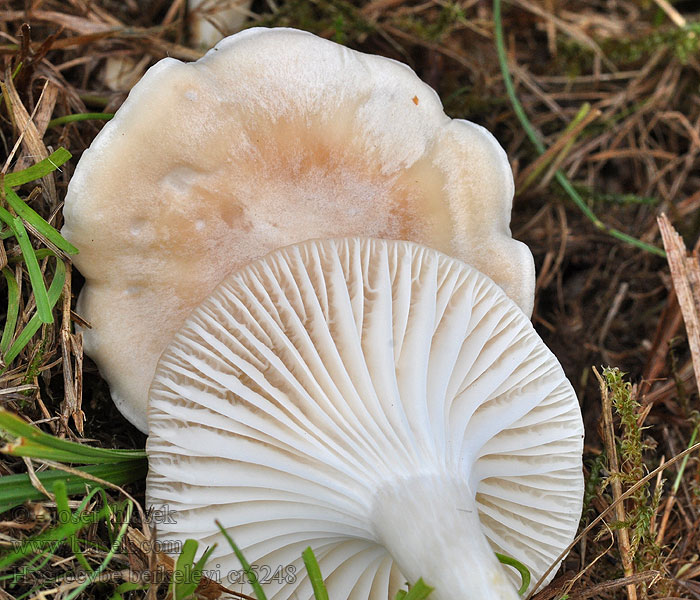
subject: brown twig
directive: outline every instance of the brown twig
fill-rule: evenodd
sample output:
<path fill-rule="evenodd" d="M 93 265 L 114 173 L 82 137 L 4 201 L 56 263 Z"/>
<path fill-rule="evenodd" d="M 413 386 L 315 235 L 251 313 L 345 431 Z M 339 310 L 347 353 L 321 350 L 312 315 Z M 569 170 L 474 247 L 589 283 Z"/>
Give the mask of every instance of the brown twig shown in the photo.
<path fill-rule="evenodd" d="M 578 593 L 569 596 L 569 600 L 584 600 L 598 595 L 602 593 L 609 592 L 620 588 L 626 586 L 627 588 L 659 578 L 661 574 L 657 571 L 646 571 L 629 576 L 601 583 Z"/>
<path fill-rule="evenodd" d="M 71 266 L 67 265 L 63 292 L 62 319 L 60 335 L 63 364 L 64 394 L 64 401 L 62 414 L 64 422 L 67 424 L 69 418 L 72 418 L 79 435 L 84 436 L 84 415 L 82 409 L 82 395 L 80 382 L 82 378 L 82 344 L 77 343 L 74 335 L 71 331 L 71 317 L 72 287 Z M 75 357 L 76 369 L 74 374 L 73 365 L 73 357 Z"/>
<path fill-rule="evenodd" d="M 667 15 L 674 23 L 676 25 L 681 28 L 685 27 L 687 23 L 686 19 L 681 15 L 675 7 L 666 0 L 653 0 Z"/>

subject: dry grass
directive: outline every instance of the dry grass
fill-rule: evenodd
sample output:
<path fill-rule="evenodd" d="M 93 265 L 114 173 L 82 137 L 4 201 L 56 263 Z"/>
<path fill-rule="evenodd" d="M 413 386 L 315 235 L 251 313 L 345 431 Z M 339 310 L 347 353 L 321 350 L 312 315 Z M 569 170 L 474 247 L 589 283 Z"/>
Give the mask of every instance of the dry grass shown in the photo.
<path fill-rule="evenodd" d="M 587 431 L 585 454 L 588 483 L 583 526 L 607 510 L 606 516 L 576 543 L 556 578 L 536 599 L 700 598 L 699 471 L 696 455 L 655 472 L 689 446 L 697 423 L 698 394 L 690 349 L 700 342 L 687 314 L 698 311 L 693 262 L 683 262 L 677 249 L 675 273 L 663 259 L 610 237 L 586 218 L 556 183 L 555 172 L 560 169 L 603 223 L 661 248 L 657 217 L 664 212 L 696 256 L 700 231 L 700 13 L 695 0 L 512 0 L 504 6 L 503 22 L 509 66 L 520 102 L 548 151 L 541 157 L 528 139 L 506 95 L 496 53 L 491 2 L 482 0 L 262 1 L 254 2 L 252 23 L 300 27 L 363 51 L 382 54 L 409 63 L 440 95 L 450 116 L 471 119 L 494 131 L 511 158 L 519 191 L 514 202 L 513 233 L 531 247 L 539 269 L 534 324 L 565 367 L 581 399 Z M 77 159 L 101 127 L 101 122 L 88 121 L 47 128 L 50 119 L 67 114 L 116 110 L 126 95 L 106 89 L 101 76 L 107 57 L 118 54 L 146 66 L 167 55 L 191 61 L 201 54 L 187 45 L 184 0 L 0 1 L 0 41 L 2 96 L 0 111 L 0 162 L 12 173 L 64 146 L 75 156 L 61 170 L 17 190 L 21 197 L 54 226 L 61 227 L 61 200 Z M 0 377 L 0 403 L 53 434 L 75 440 L 89 439 L 104 447 L 143 448 L 144 438 L 113 409 L 107 390 L 70 325 L 80 319 L 70 309 L 82 278 L 69 270 L 53 324 L 46 324 Z M 85 597 L 106 597 L 135 570 L 153 566 L 155 558 L 138 550 L 136 516 L 130 538 Z M 42 532 L 55 517 L 55 502 L 32 502 L 0 521 L 0 546 Z M 43 571 L 0 593 L 0 598 L 12 598 L 42 587 L 41 577 L 59 577 L 44 598 L 63 597 L 72 586 L 60 579 L 81 565 L 64 547 Z M 36 306 L 17 245 L 11 237 L 0 242 L 0 268 L 9 267 L 20 285 L 19 324 L 27 323 Z M 27 462 L 3 456 L 0 474 L 27 472 Z M 83 532 L 83 538 L 104 544 L 108 528 L 101 524 Z M 628 386 L 616 371 L 604 371 L 602 388 L 591 367 L 610 364 L 627 373 Z M 36 248 L 53 247 L 39 232 L 28 230 Z M 39 262 L 50 284 L 53 259 L 44 258 Z M 85 558 L 97 565 L 105 554 L 98 547 Z M 646 473 L 654 473 L 647 485 L 628 491 Z M 691 278 L 686 286 L 677 278 L 681 263 Z M 128 488 L 142 500 L 143 481 Z M 0 279 L 0 298 L 8 297 L 4 279 Z M 107 501 L 122 497 L 114 490 Z"/>

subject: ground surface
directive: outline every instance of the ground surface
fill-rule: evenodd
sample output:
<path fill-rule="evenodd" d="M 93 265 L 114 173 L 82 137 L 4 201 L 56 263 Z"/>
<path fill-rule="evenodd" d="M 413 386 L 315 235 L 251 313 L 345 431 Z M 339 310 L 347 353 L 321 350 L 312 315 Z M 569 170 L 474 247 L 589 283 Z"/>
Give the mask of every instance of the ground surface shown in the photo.
<path fill-rule="evenodd" d="M 609 226 L 657 248 L 663 248 L 656 218 L 664 212 L 691 249 L 700 235 L 700 14 L 697 2 L 654 0 L 512 0 L 503 5 L 506 64 L 528 121 L 548 151 L 541 159 L 507 93 L 496 47 L 493 6 L 489 0 L 376 0 L 368 2 L 257 0 L 245 25 L 299 27 L 357 49 L 405 61 L 439 93 L 448 115 L 472 120 L 491 129 L 508 152 L 516 178 L 512 233 L 531 247 L 538 273 L 534 323 L 567 372 L 581 400 L 587 431 L 585 454 L 588 486 L 583 525 L 592 521 L 643 476 L 689 447 L 696 426 L 698 398 L 687 337 L 666 259 L 647 248 L 621 241 L 606 231 Z M 0 111 L 0 164 L 12 156 L 3 173 L 21 170 L 62 145 L 74 155 L 35 192 L 37 182 L 15 188 L 20 197 L 57 228 L 61 225 L 60 203 L 78 158 L 102 126 L 99 120 L 47 126 L 50 119 L 70 114 L 115 111 L 126 93 L 107 89 L 102 74 L 106 58 L 119 53 L 147 66 L 167 55 L 191 61 L 201 54 L 188 43 L 184 2 L 175 0 L 0 1 L 0 44 L 2 92 Z M 598 525 L 577 542 L 554 582 L 536 598 L 700 598 L 698 462 L 692 454 L 677 480 L 679 461 L 604 516 L 608 527 Z M 43 326 L 0 376 L 0 403 L 56 435 L 112 448 L 143 448 L 145 438 L 110 405 L 108 389 L 87 357 L 83 362 L 78 338 L 70 334 L 68 300 L 79 291 L 81 277 L 74 271 L 54 309 L 55 324 Z M 0 542 L 5 544 L 37 534 L 51 523 L 55 503 L 35 501 L 2 516 Z M 3 592 L 8 598 L 52 588 L 46 597 L 61 597 L 76 586 L 45 582 L 80 565 L 73 552 L 57 550 L 66 561 L 55 561 Z M 18 332 L 37 306 L 16 238 L 3 236 L 0 265 L 20 283 Z M 633 388 L 613 384 L 613 429 L 601 426 L 601 389 L 591 367 L 609 366 L 621 369 Z M 106 597 L 122 580 L 126 568 L 146 559 L 125 545 L 107 566 L 116 582 L 96 584 L 82 592 L 85 597 Z M 603 222 L 597 227 L 556 180 L 557 167 L 572 184 L 583 205 Z M 0 474 L 25 473 L 28 467 L 19 457 L 0 459 Z M 6 277 L 0 280 L 0 324 L 11 310 Z M 97 524 L 82 537 L 105 545 L 109 529 Z M 38 253 L 48 286 L 55 269 L 53 259 Z M 27 226 L 34 248 L 47 248 L 45 237 Z M 138 501 L 143 499 L 143 480 L 127 486 Z M 100 563 L 106 554 L 98 548 L 86 560 Z M 112 489 L 108 499 L 116 502 L 121 495 Z M 621 474 L 608 478 L 618 461 Z M 39 103 L 31 126 L 25 124 Z"/>

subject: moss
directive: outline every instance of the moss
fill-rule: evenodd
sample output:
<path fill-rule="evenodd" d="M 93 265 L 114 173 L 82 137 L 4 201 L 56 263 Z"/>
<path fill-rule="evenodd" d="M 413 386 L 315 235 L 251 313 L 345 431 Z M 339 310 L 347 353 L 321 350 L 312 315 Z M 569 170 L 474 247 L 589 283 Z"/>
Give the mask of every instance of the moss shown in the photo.
<path fill-rule="evenodd" d="M 647 473 L 643 457 L 644 452 L 652 448 L 643 439 L 644 428 L 639 424 L 640 411 L 641 407 L 629 382 L 625 380 L 624 375 L 618 368 L 605 368 L 602 374 L 610 391 L 611 400 L 620 422 L 617 444 L 621 471 L 619 477 L 624 487 L 631 487 L 641 480 Z M 626 521 L 614 526 L 629 528 L 631 551 L 638 568 L 646 570 L 660 567 L 661 549 L 656 543 L 652 527 L 652 519 L 658 508 L 660 497 L 650 490 L 650 484 L 646 484 L 631 495 L 626 510 Z"/>

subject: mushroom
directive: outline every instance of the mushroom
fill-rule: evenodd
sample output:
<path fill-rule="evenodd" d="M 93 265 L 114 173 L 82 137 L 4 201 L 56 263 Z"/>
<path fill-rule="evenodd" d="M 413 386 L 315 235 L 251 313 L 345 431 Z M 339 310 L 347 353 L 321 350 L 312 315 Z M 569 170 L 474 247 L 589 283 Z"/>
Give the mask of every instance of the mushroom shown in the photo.
<path fill-rule="evenodd" d="M 96 361 L 122 414 L 145 432 L 147 392 L 160 353 L 188 315 L 228 272 L 280 247 L 310 239 L 358 235 L 418 242 L 465 261 L 491 277 L 529 315 L 535 298 L 533 257 L 525 245 L 512 239 L 509 228 L 513 181 L 507 157 L 492 135 L 477 124 L 447 118 L 436 94 L 406 66 L 390 59 L 362 54 L 299 30 L 249 29 L 224 40 L 197 62 L 185 64 L 168 57 L 151 68 L 83 155 L 67 190 L 63 235 L 81 251 L 74 263 L 87 280 L 76 306 L 93 327 L 84 331 L 85 352 Z"/>
<path fill-rule="evenodd" d="M 300 555 L 309 544 L 317 556 L 332 599 L 388 600 L 405 581 L 414 583 L 419 576 L 436 588 L 432 600 L 516 599 L 516 576 L 498 563 L 494 550 L 526 564 L 536 581 L 572 541 L 582 509 L 582 419 L 577 399 L 557 360 L 538 337 L 527 317 L 491 280 L 467 264 L 411 242 L 351 238 L 307 242 L 278 250 L 228 276 L 190 316 L 163 353 L 150 390 L 147 501 L 157 511 L 169 510 L 174 519 L 159 526 L 160 539 L 172 548 L 188 537 L 216 547 L 208 567 L 225 585 L 240 582 L 238 561 L 213 523 L 218 518 L 257 570 L 270 599 L 312 598 L 310 582 L 303 571 Z"/>
<path fill-rule="evenodd" d="M 224 37 L 240 30 L 246 20 L 253 0 L 188 0 L 188 7 L 189 16 L 188 23 L 190 41 L 194 47 L 200 50 L 208 50 Z M 121 55 L 115 54 L 107 57 L 102 72 L 102 83 L 112 91 L 122 91 L 131 89 L 136 82 L 142 77 L 147 66 L 151 59 L 151 55 L 145 55 L 137 59 L 129 55 Z"/>
<path fill-rule="evenodd" d="M 137 59 L 129 55 L 110 55 L 105 61 L 104 67 L 102 71 L 102 83 L 109 89 L 113 91 L 126 91 L 131 89 L 137 81 L 141 78 L 151 59 L 150 55 L 143 56 Z"/>
<path fill-rule="evenodd" d="M 195 47 L 209 49 L 226 36 L 238 31 L 247 19 L 252 0 L 188 0 L 190 40 Z"/>

